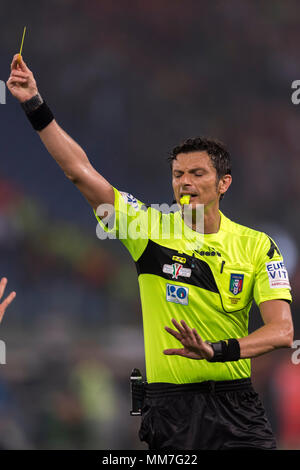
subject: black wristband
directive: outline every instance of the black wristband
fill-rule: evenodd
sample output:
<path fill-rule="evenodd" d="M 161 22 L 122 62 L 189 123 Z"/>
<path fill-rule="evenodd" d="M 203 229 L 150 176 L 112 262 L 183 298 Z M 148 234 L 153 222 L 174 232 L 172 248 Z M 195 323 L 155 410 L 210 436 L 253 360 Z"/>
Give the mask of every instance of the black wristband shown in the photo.
<path fill-rule="evenodd" d="M 221 362 L 236 361 L 240 359 L 240 346 L 238 340 L 232 337 L 231 339 L 219 341 L 220 342 L 212 343 L 208 342 L 214 350 L 214 356 L 207 362 Z"/>
<path fill-rule="evenodd" d="M 33 97 L 29 100 L 21 104 L 21 105 L 34 129 L 37 131 L 43 130 L 54 118 L 54 117 L 50 109 L 46 103 L 39 94 Z"/>

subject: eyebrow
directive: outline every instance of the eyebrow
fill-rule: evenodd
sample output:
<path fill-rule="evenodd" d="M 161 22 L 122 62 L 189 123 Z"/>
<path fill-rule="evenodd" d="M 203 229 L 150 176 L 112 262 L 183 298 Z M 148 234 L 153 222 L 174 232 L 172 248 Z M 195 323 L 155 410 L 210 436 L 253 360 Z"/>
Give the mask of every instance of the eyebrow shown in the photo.
<path fill-rule="evenodd" d="M 202 171 L 207 172 L 207 169 L 206 168 L 198 167 L 197 168 L 193 168 L 189 170 L 189 173 L 193 173 L 197 171 Z M 179 169 L 173 169 L 173 172 L 177 172 L 184 173 L 184 171 Z"/>

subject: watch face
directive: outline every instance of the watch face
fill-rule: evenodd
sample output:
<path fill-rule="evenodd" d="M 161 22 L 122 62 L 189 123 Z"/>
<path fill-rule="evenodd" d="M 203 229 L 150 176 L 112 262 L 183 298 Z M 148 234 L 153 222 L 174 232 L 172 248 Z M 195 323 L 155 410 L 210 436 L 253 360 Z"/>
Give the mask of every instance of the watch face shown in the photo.
<path fill-rule="evenodd" d="M 210 360 L 213 362 L 219 361 L 221 360 L 223 356 L 223 352 L 222 341 L 218 341 L 220 342 L 212 343 L 211 342 L 212 349 L 213 347 L 214 354 L 213 358 Z"/>

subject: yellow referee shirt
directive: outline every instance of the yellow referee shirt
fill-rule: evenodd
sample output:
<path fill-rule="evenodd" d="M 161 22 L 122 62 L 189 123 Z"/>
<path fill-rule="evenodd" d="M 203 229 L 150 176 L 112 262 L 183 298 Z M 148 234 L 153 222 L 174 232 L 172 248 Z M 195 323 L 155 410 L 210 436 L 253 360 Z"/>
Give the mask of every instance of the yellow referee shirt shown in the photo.
<path fill-rule="evenodd" d="M 250 359 L 221 363 L 210 363 L 205 360 L 196 361 L 178 356 L 170 356 L 162 354 L 164 349 L 181 347 L 179 342 L 164 330 L 164 326 L 173 326 L 170 319 L 183 320 L 192 328 L 196 328 L 203 340 L 216 341 L 229 338 L 240 338 L 248 335 L 248 318 L 253 299 L 259 307 L 261 302 L 274 299 L 292 300 L 288 276 L 281 253 L 273 240 L 264 233 L 240 225 L 230 220 L 220 212 L 221 220 L 219 231 L 213 234 L 202 234 L 192 230 L 184 223 L 180 211 L 174 213 L 164 214 L 155 208 L 147 207 L 130 194 L 121 192 L 114 188 L 115 198 L 115 216 L 111 227 L 95 213 L 100 225 L 110 236 L 119 238 L 129 251 L 136 265 L 138 276 L 143 318 L 147 383 L 162 382 L 178 384 L 200 382 L 210 380 L 230 380 L 250 377 Z"/>

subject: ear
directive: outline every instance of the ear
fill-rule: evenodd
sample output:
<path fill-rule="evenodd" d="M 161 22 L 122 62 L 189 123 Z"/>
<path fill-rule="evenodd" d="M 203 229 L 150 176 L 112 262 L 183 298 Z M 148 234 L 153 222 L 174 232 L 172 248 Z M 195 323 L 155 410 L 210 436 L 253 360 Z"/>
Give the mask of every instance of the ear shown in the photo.
<path fill-rule="evenodd" d="M 232 178 L 231 175 L 227 174 L 222 177 L 219 182 L 218 187 L 220 194 L 225 194 L 232 182 Z"/>

